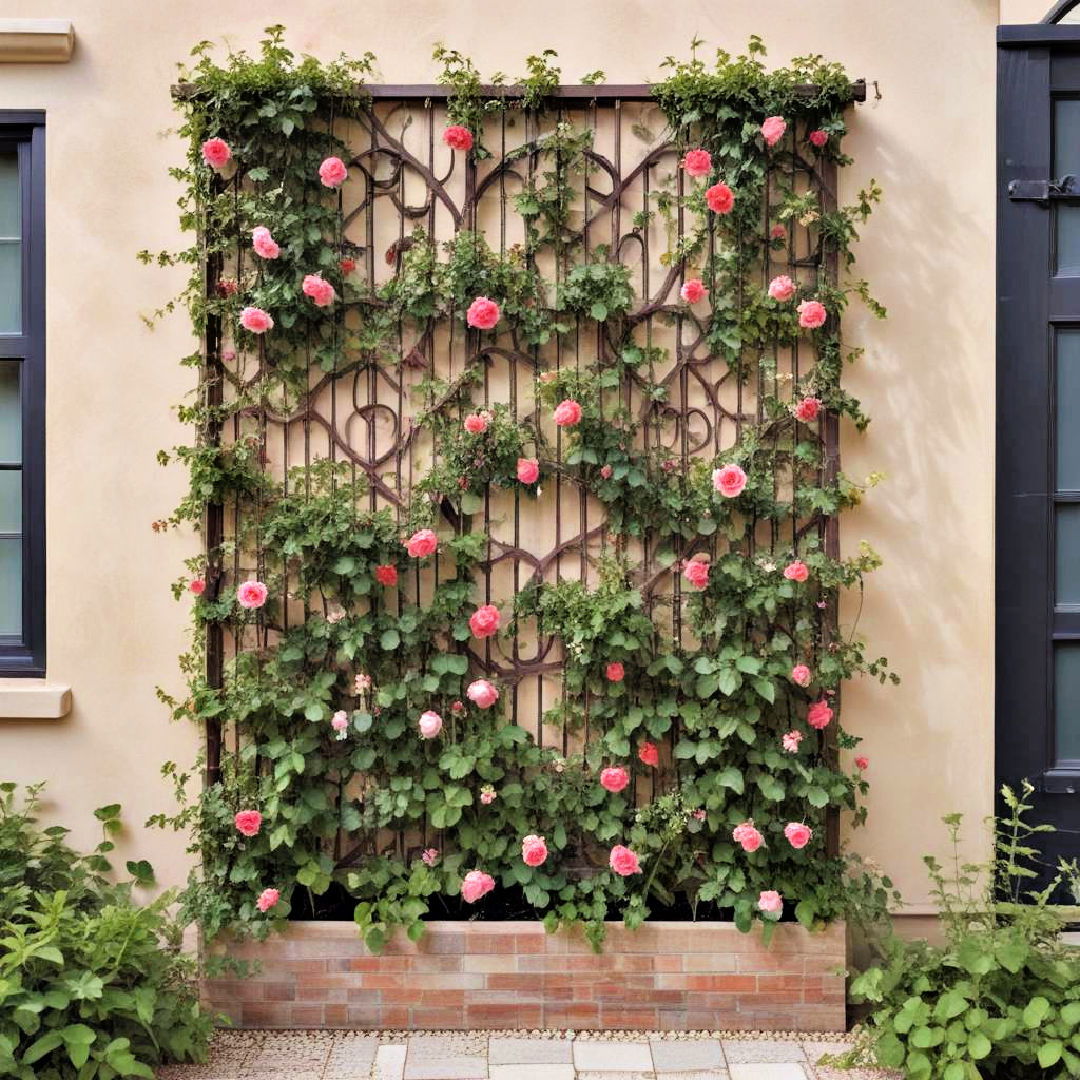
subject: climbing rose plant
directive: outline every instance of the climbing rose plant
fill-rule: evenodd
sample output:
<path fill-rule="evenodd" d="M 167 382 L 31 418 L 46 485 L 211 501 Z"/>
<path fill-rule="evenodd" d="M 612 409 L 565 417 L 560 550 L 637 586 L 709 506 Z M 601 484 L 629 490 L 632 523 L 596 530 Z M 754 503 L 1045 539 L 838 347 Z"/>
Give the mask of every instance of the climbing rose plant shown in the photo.
<path fill-rule="evenodd" d="M 741 929 L 791 916 L 809 927 L 844 915 L 855 900 L 883 905 L 887 885 L 838 851 L 829 826 L 843 810 L 861 823 L 868 760 L 849 755 L 860 740 L 841 729 L 840 684 L 858 674 L 892 677 L 837 620 L 837 600 L 878 564 L 869 548 L 844 559 L 826 542 L 826 525 L 864 493 L 826 460 L 826 422 L 868 422 L 840 377 L 857 352 L 842 341 L 839 320 L 853 294 L 883 316 L 862 282 L 847 279 L 851 246 L 880 192 L 872 185 L 853 206 L 836 208 L 784 179 L 795 160 L 840 165 L 851 81 L 841 68 L 813 56 L 769 72 L 757 38 L 746 56 L 666 63 L 670 74 L 653 88 L 673 145 L 674 168 L 633 226 L 665 225 L 672 245 L 662 258 L 676 294 L 662 314 L 690 321 L 739 386 L 759 387 L 760 409 L 723 453 L 679 455 L 647 434 L 623 387 L 662 407 L 669 389 L 652 374 L 666 357 L 645 331 L 649 302 L 637 296 L 628 265 L 587 252 L 568 212 L 572 184 L 588 174 L 591 133 L 544 113 L 545 96 L 560 80 L 551 52 L 530 59 L 520 98 L 490 97 L 468 59 L 440 47 L 449 96 L 444 151 L 483 160 L 486 119 L 517 109 L 548 130 L 540 169 L 514 198 L 526 241 L 504 253 L 468 227 L 443 244 L 418 227 L 391 251 L 394 273 L 380 286 L 356 272 L 363 254 L 347 240 L 341 191 L 359 165 L 340 132 L 368 108 L 359 84 L 373 60 L 296 61 L 275 26 L 255 59 L 239 51 L 219 65 L 202 44 L 178 98 L 190 153 L 180 168 L 182 225 L 197 236 L 191 249 L 156 260 L 192 266 L 182 301 L 205 347 L 183 361 L 200 374 L 198 394 L 179 411 L 196 437 L 170 454 L 189 469 L 190 491 L 165 526 L 225 521 L 173 589 L 193 602 L 194 646 L 182 661 L 190 689 L 180 700 L 161 693 L 174 712 L 233 739 L 197 796 L 188 773 L 169 762 L 182 806 L 155 823 L 190 830 L 199 862 L 184 899 L 209 933 L 228 927 L 264 934 L 275 922 L 316 912 L 320 896 L 346 897 L 369 946 L 378 949 L 396 925 L 419 937 L 425 917 L 535 913 L 551 928 L 580 922 L 597 945 L 609 917 L 635 925 L 657 911 L 734 919 Z M 317 379 L 337 378 L 367 364 L 399 365 L 402 328 L 429 344 L 448 330 L 534 358 L 535 412 L 485 398 L 479 360 L 452 381 L 422 380 L 416 421 L 435 449 L 407 499 L 386 501 L 380 479 L 343 461 L 311 459 L 275 479 L 266 454 L 267 417 L 288 415 Z M 606 542 L 586 580 L 533 578 L 512 597 L 480 589 L 489 549 L 482 509 L 494 490 L 542 503 L 558 496 L 551 481 L 579 486 L 604 509 Z M 528 625 L 562 643 L 562 698 L 544 717 L 581 741 L 542 747 L 514 714 L 514 691 L 486 661 L 492 644 Z M 549 365 L 550 346 L 592 324 L 601 342 L 591 363 Z M 811 277 L 768 273 L 800 227 L 812 233 Z M 676 633 L 644 585 L 665 569 L 679 591 L 685 625 Z M 777 372 L 777 352 L 797 348 L 817 359 L 786 379 Z M 235 645 L 217 678 L 207 650 L 213 639 Z"/>

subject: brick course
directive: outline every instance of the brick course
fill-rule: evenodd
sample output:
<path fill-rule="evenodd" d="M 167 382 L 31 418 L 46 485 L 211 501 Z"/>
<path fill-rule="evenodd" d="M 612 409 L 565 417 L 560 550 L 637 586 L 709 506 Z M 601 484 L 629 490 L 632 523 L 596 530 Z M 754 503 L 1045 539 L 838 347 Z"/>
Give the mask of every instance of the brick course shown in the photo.
<path fill-rule="evenodd" d="M 240 1027 L 448 1028 L 607 1028 L 838 1031 L 845 1027 L 844 980 L 846 933 L 843 923 L 814 934 L 795 924 L 778 925 L 769 949 L 762 944 L 760 930 L 746 936 L 727 923 L 650 923 L 633 932 L 618 924 L 609 925 L 603 953 L 596 955 L 578 931 L 547 934 L 540 923 L 485 923 L 431 922 L 418 944 L 397 933 L 381 956 L 371 955 L 350 923 L 296 923 L 264 942 L 216 942 L 213 950 L 258 963 L 260 970 L 253 978 L 208 980 L 204 985 L 205 1001 Z"/>

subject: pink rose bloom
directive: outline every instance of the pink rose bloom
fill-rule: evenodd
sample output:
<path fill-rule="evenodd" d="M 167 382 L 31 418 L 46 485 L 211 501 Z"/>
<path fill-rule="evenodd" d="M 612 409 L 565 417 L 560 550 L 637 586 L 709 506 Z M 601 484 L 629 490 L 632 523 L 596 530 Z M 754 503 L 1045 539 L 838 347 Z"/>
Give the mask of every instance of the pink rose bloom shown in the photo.
<path fill-rule="evenodd" d="M 485 416 L 478 414 L 471 414 L 464 419 L 463 424 L 464 428 L 470 433 L 475 434 L 480 434 L 486 431 L 488 427 L 488 421 Z"/>
<path fill-rule="evenodd" d="M 809 576 L 809 569 L 805 563 L 800 560 L 794 560 L 784 568 L 783 575 L 786 579 L 801 583 L 806 581 Z"/>
<path fill-rule="evenodd" d="M 805 329 L 817 329 L 825 323 L 827 316 L 826 308 L 818 300 L 807 300 L 798 305 L 797 310 L 799 317 L 799 326 Z"/>
<path fill-rule="evenodd" d="M 764 838 L 750 820 L 737 826 L 732 833 L 733 840 L 740 845 L 746 853 L 752 853 L 762 846 Z"/>
<path fill-rule="evenodd" d="M 497 606 L 486 604 L 479 607 L 469 618 L 469 626 L 474 636 L 481 639 L 494 635 L 500 627 L 501 619 Z"/>
<path fill-rule="evenodd" d="M 607 664 L 605 670 L 605 676 L 608 681 L 615 682 L 619 682 L 623 680 L 625 675 L 624 665 L 620 662 L 614 661 Z"/>
<path fill-rule="evenodd" d="M 695 558 L 686 561 L 683 571 L 683 575 L 689 583 L 698 589 L 704 589 L 708 583 L 710 571 L 710 562 L 708 558 Z"/>
<path fill-rule="evenodd" d="M 465 902 L 472 904 L 478 901 L 495 887 L 495 880 L 488 874 L 475 869 L 468 872 L 464 877 L 461 888 L 461 894 Z"/>
<path fill-rule="evenodd" d="M 793 848 L 798 850 L 806 847 L 813 835 L 812 830 L 806 825 L 802 823 L 790 823 L 785 826 L 784 834 Z"/>
<path fill-rule="evenodd" d="M 708 290 L 699 278 L 693 278 L 686 281 L 682 286 L 680 290 L 680 295 L 683 300 L 689 304 L 694 304 L 700 301 L 707 295 Z"/>
<path fill-rule="evenodd" d="M 779 302 L 785 302 L 790 301 L 795 294 L 796 290 L 795 282 L 787 275 L 780 275 L 772 279 L 768 287 L 768 295 L 773 299 Z"/>
<path fill-rule="evenodd" d="M 609 464 L 605 464 L 600 470 L 600 476 L 606 480 L 611 478 L 613 474 L 613 467 Z"/>
<path fill-rule="evenodd" d="M 800 744 L 804 737 L 803 733 L 796 730 L 793 730 L 783 735 L 782 740 L 783 749 L 790 753 L 794 753 L 798 751 Z"/>
<path fill-rule="evenodd" d="M 260 812 L 253 810 L 244 810 L 237 813 L 234 818 L 234 824 L 237 830 L 245 836 L 250 837 L 257 835 L 260 830 L 262 820 L 262 816 Z"/>
<path fill-rule="evenodd" d="M 471 682 L 467 689 L 467 697 L 481 709 L 487 709 L 496 703 L 499 698 L 499 691 L 492 683 L 485 679 L 479 679 Z"/>
<path fill-rule="evenodd" d="M 356 675 L 354 681 L 354 689 L 357 694 L 361 694 L 371 688 L 372 684 L 371 676 L 367 674 L 362 673 Z"/>
<path fill-rule="evenodd" d="M 189 581 L 188 589 L 192 594 L 198 596 L 203 594 L 206 589 L 206 581 L 200 578 L 196 578 Z"/>
<path fill-rule="evenodd" d="M 562 402 L 554 409 L 553 418 L 556 425 L 562 427 L 574 426 L 580 422 L 582 414 L 581 404 L 569 399 Z"/>
<path fill-rule="evenodd" d="M 686 171 L 689 176 L 696 178 L 707 176 L 712 170 L 712 163 L 711 154 L 705 149 L 694 149 L 686 152 L 680 163 L 681 167 Z"/>
<path fill-rule="evenodd" d="M 787 237 L 787 231 L 784 225 L 780 223 L 773 225 L 770 231 L 770 239 L 778 241 L 784 241 Z"/>
<path fill-rule="evenodd" d="M 347 713 L 343 710 L 339 710 L 333 714 L 331 721 L 331 725 L 334 731 L 339 732 L 345 731 L 348 727 L 348 718 Z"/>
<path fill-rule="evenodd" d="M 439 849 L 429 848 L 422 851 L 421 858 L 425 865 L 432 867 L 438 862 L 440 855 Z"/>
<path fill-rule="evenodd" d="M 501 314 L 499 306 L 495 301 L 483 296 L 477 296 L 467 309 L 466 320 L 468 326 L 481 330 L 489 330 L 494 328 L 499 321 Z"/>
<path fill-rule="evenodd" d="M 326 307 L 333 303 L 336 296 L 333 286 L 319 274 L 309 274 L 304 277 L 302 284 L 302 292 L 313 300 L 317 307 Z"/>
<path fill-rule="evenodd" d="M 707 812 L 704 808 L 700 808 L 693 811 L 692 816 L 699 821 L 705 821 L 707 818 Z"/>
<path fill-rule="evenodd" d="M 857 768 L 861 770 L 866 770 L 869 765 L 869 759 L 865 756 L 861 755 L 854 758 L 854 763 Z"/>
<path fill-rule="evenodd" d="M 783 117 L 777 116 L 767 117 L 761 126 L 761 132 L 767 147 L 773 147 L 784 135 L 787 128 L 787 124 Z"/>
<path fill-rule="evenodd" d="M 442 138 L 445 145 L 453 150 L 466 152 L 473 147 L 473 134 L 466 128 L 459 125 L 451 125 L 444 130 Z"/>
<path fill-rule="evenodd" d="M 493 787 L 486 785 L 481 790 L 480 801 L 485 806 L 490 805 L 495 801 L 497 794 Z"/>
<path fill-rule="evenodd" d="M 435 553 L 438 547 L 438 539 L 434 531 L 429 528 L 425 528 L 414 533 L 405 544 L 408 554 L 414 558 L 421 558 L 429 556 Z"/>
<path fill-rule="evenodd" d="M 357 265 L 356 260 L 350 257 L 346 257 L 339 260 L 339 267 L 343 275 L 347 276 L 354 272 Z"/>
<path fill-rule="evenodd" d="M 399 577 L 397 569 L 393 564 L 381 564 L 375 567 L 374 575 L 377 582 L 385 587 L 395 587 L 398 583 Z"/>
<path fill-rule="evenodd" d="M 244 329 L 257 334 L 266 332 L 274 327 L 274 320 L 265 310 L 250 305 L 242 310 L 240 318 L 240 324 Z"/>
<path fill-rule="evenodd" d="M 333 189 L 338 187 L 347 179 L 348 171 L 343 161 L 334 155 L 325 159 L 321 164 L 318 171 L 321 182 L 325 187 Z"/>
<path fill-rule="evenodd" d="M 276 905 L 279 902 L 280 894 L 279 890 L 272 888 L 267 888 L 261 892 L 256 901 L 256 906 L 260 912 L 265 912 Z"/>
<path fill-rule="evenodd" d="M 260 581 L 246 581 L 238 586 L 236 593 L 238 604 L 247 609 L 254 609 L 261 608 L 266 602 L 268 595 L 268 587 Z"/>
<path fill-rule="evenodd" d="M 418 725 L 421 736 L 426 739 L 431 739 L 437 737 L 441 732 L 443 725 L 442 717 L 436 712 L 430 710 L 424 712 L 419 719 Z"/>
<path fill-rule="evenodd" d="M 540 473 L 538 460 L 534 459 L 518 458 L 516 473 L 518 481 L 523 484 L 530 485 L 536 483 L 539 478 Z"/>
<path fill-rule="evenodd" d="M 827 727 L 833 716 L 833 711 L 824 698 L 811 705 L 807 715 L 807 721 L 809 725 L 817 730 L 822 730 Z"/>
<path fill-rule="evenodd" d="M 214 137 L 205 141 L 201 148 L 201 153 L 204 160 L 209 166 L 215 169 L 220 169 L 228 163 L 232 156 L 230 147 L 224 140 L 218 137 Z"/>
<path fill-rule="evenodd" d="M 822 403 L 819 399 L 812 397 L 807 397 L 798 402 L 793 409 L 793 414 L 800 422 L 810 423 L 817 420 Z"/>
<path fill-rule="evenodd" d="M 226 297 L 234 295 L 239 291 L 239 285 L 235 279 L 223 278 L 216 283 L 216 290 L 219 295 Z"/>
<path fill-rule="evenodd" d="M 536 867 L 542 865 L 546 860 L 548 852 L 544 838 L 533 834 L 525 836 L 522 842 L 522 857 L 525 864 L 530 867 Z"/>
<path fill-rule="evenodd" d="M 273 239 L 269 228 L 262 226 L 257 226 L 252 231 L 253 248 L 256 254 L 267 259 L 277 259 L 280 253 L 279 245 Z"/>
<path fill-rule="evenodd" d="M 812 145 L 819 149 L 825 146 L 828 141 L 829 137 L 828 133 L 823 130 L 818 129 L 810 133 L 808 137 Z"/>
<path fill-rule="evenodd" d="M 812 673 L 810 668 L 804 664 L 797 664 L 791 670 L 790 677 L 793 682 L 802 687 L 808 686 L 812 679 Z"/>
<path fill-rule="evenodd" d="M 727 184 L 721 182 L 710 187 L 706 192 L 706 201 L 710 210 L 721 215 L 726 215 L 732 211 L 734 204 L 734 194 L 732 190 Z"/>
<path fill-rule="evenodd" d="M 658 749 L 654 743 L 647 741 L 641 744 L 638 750 L 638 757 L 641 762 L 647 766 L 656 768 L 659 764 L 659 754 Z"/>
<path fill-rule="evenodd" d="M 736 465 L 730 464 L 714 470 L 712 476 L 713 488 L 726 498 L 733 498 L 738 496 L 746 486 L 748 478 L 744 470 Z"/>
<path fill-rule="evenodd" d="M 456 714 L 460 714 L 464 712 L 466 707 L 461 700 L 455 700 L 451 706 L 451 711 Z"/>
<path fill-rule="evenodd" d="M 782 911 L 783 905 L 783 900 L 781 895 L 774 890 L 768 890 L 766 891 L 761 891 L 758 902 L 758 908 L 763 912 L 774 914 Z"/>
<path fill-rule="evenodd" d="M 220 355 L 223 362 L 230 363 L 236 359 L 236 351 L 231 348 L 225 348 Z"/>
<path fill-rule="evenodd" d="M 623 767 L 609 767 L 602 770 L 600 774 L 600 783 L 603 788 L 612 793 L 619 793 L 628 786 L 630 779 L 628 772 Z"/>
<path fill-rule="evenodd" d="M 609 864 L 612 870 L 621 876 L 629 876 L 641 872 L 638 857 L 631 849 L 622 845 L 617 845 L 612 848 L 609 857 Z"/>

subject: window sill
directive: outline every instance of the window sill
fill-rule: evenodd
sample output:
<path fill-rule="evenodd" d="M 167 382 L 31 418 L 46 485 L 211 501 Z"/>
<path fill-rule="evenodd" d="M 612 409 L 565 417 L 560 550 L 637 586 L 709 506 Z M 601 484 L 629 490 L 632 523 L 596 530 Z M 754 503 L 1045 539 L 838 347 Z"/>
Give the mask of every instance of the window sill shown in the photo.
<path fill-rule="evenodd" d="M 44 720 L 59 719 L 70 713 L 72 697 L 70 687 L 43 679 L 0 678 L 0 719 Z"/>
<path fill-rule="evenodd" d="M 61 19 L 0 19 L 0 63 L 65 63 L 71 59 L 74 46 L 74 31 L 70 21 Z"/>

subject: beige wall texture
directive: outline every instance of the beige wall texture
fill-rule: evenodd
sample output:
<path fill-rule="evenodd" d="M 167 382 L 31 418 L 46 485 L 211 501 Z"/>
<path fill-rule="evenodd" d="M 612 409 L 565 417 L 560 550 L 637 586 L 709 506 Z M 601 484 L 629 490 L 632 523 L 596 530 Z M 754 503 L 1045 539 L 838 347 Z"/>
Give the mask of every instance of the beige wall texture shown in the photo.
<path fill-rule="evenodd" d="M 858 626 L 904 677 L 900 689 L 862 682 L 845 693 L 845 723 L 865 737 L 873 786 L 869 825 L 855 842 L 892 873 L 914 906 L 927 902 L 919 856 L 942 841 L 939 816 L 956 809 L 980 820 L 992 802 L 992 591 L 995 27 L 999 13 L 995 0 L 816 0 L 729 0 L 704 6 L 632 0 L 506 0 L 498 5 L 464 0 L 372 0 L 270 5 L 232 0 L 147 4 L 142 0 L 4 0 L 4 16 L 72 18 L 78 43 L 69 65 L 0 65 L 0 108 L 44 108 L 48 117 L 48 674 L 72 685 L 74 709 L 64 721 L 0 721 L 0 775 L 22 781 L 49 780 L 49 815 L 72 825 L 80 842 L 94 835 L 88 812 L 106 801 L 124 803 L 128 825 L 122 853 L 153 860 L 164 882 L 181 881 L 187 869 L 180 838 L 140 829 L 147 815 L 171 805 L 157 768 L 165 759 L 191 760 L 195 731 L 171 725 L 153 687 L 180 688 L 175 659 L 185 644 L 185 610 L 167 590 L 196 539 L 153 534 L 150 523 L 170 511 L 182 486 L 181 472 L 157 467 L 155 450 L 183 438 L 170 407 L 189 389 L 190 374 L 175 363 L 191 347 L 182 314 L 149 331 L 138 318 L 162 304 L 180 285 L 180 274 L 140 267 L 135 251 L 177 246 L 176 187 L 165 171 L 182 156 L 168 94 L 176 63 L 203 37 L 252 48 L 265 24 L 284 21 L 292 48 L 323 56 L 374 51 L 386 82 L 431 81 L 431 46 L 439 40 L 472 55 L 482 71 L 520 70 L 525 54 L 554 47 L 568 80 L 600 67 L 612 82 L 653 80 L 665 54 L 686 55 L 692 36 L 735 51 L 755 32 L 766 37 L 772 61 L 821 52 L 871 81 L 870 101 L 853 109 L 848 147 L 857 163 L 843 174 L 843 199 L 874 176 L 884 187 L 886 201 L 867 226 L 857 265 L 891 313 L 885 324 L 855 311 L 846 333 L 868 351 L 850 381 L 874 420 L 867 437 L 845 434 L 845 464 L 855 478 L 880 469 L 889 477 L 846 523 L 843 541 L 850 551 L 865 537 L 887 560 L 870 584 Z M 1006 0 L 1007 18 L 1038 18 L 1019 0 Z"/>

